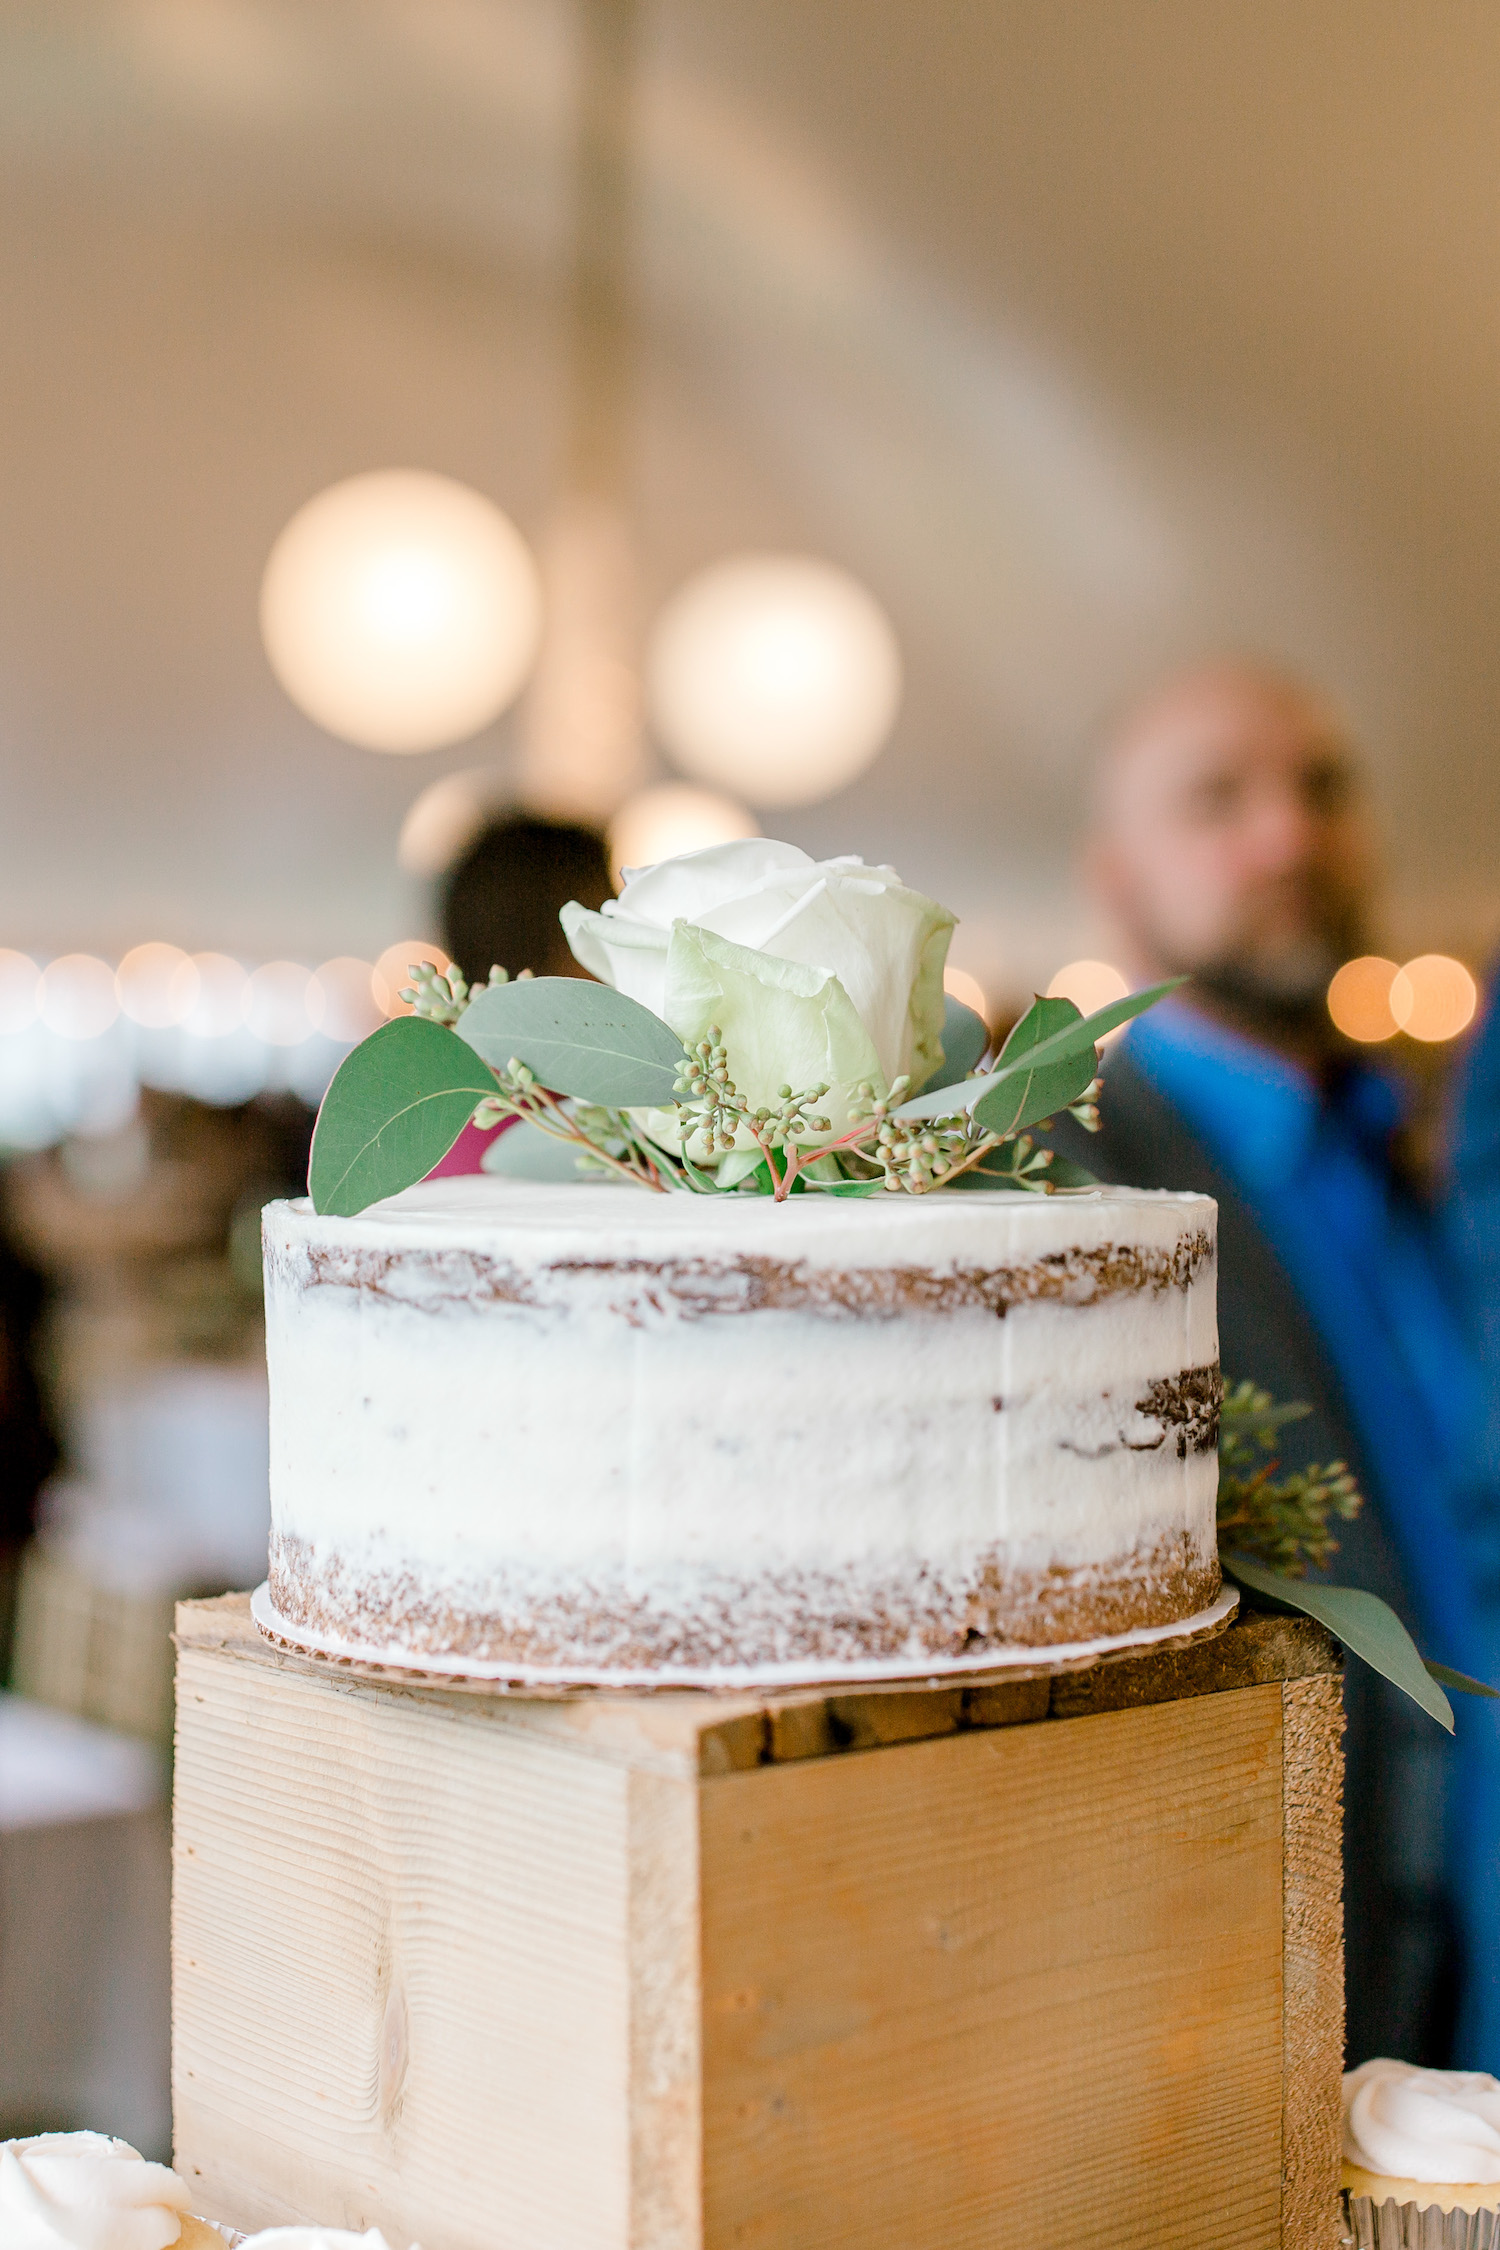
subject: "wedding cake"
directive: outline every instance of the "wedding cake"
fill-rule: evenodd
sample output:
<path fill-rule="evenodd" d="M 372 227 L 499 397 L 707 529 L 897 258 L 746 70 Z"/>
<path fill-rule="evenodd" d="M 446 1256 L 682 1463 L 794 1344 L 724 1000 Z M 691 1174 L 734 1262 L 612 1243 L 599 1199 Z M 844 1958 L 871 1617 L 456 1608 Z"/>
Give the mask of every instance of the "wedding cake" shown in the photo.
<path fill-rule="evenodd" d="M 642 1682 L 855 1676 L 982 1666 L 1017 1650 L 1096 1643 L 1197 1619 L 1217 1598 L 1215 1208 L 1206 1198 L 1080 1186 L 1032 1130 L 1060 1107 L 1093 1121 L 1098 1038 L 1153 997 L 1140 995 L 1086 1020 L 1067 999 L 1038 1000 L 993 1058 L 985 1025 L 942 994 L 951 915 L 883 869 L 754 839 L 639 872 L 601 914 L 564 911 L 572 948 L 596 981 L 412 972 L 415 1012 L 375 1033 L 341 1068 L 319 1119 L 307 1198 L 265 1213 L 274 1537 L 261 1625 L 324 1652 L 541 1679 Z M 427 1177 L 468 1121 L 500 1131 L 486 1156 L 503 1176 Z"/>
<path fill-rule="evenodd" d="M 1218 1593 L 1215 1532 L 1217 1377 L 1212 1203 L 1201 1197 L 1105 1190 L 1045 1199 L 1005 1192 L 860 1201 L 716 1199 L 477 1178 L 433 1181 L 351 1219 L 318 1217 L 306 1203 L 272 1205 L 265 1222 L 272 1411 L 273 1603 L 283 1619 L 320 1635 L 415 1656 L 473 1657 L 526 1667 L 633 1673 L 979 1659 L 1006 1645 L 1073 1642 L 1190 1617 Z"/>

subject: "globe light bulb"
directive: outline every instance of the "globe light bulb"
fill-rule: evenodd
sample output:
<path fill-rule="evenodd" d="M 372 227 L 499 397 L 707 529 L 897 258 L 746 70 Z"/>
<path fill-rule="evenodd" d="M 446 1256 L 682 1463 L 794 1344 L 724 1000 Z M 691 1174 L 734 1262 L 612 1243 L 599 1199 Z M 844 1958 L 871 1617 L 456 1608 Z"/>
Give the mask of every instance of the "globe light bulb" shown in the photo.
<path fill-rule="evenodd" d="M 617 878 L 623 869 L 654 865 L 667 858 L 760 833 L 756 821 L 742 805 L 723 795 L 686 784 L 668 783 L 642 790 L 618 809 L 609 827 L 609 865 Z"/>
<path fill-rule="evenodd" d="M 451 479 L 422 471 L 392 470 L 359 475 L 318 494 L 291 519 L 272 548 L 261 589 L 261 630 L 271 667 L 292 701 L 327 731 L 371 750 L 421 753 L 468 738 L 488 724 L 515 698 L 535 659 L 541 620 L 539 580 L 531 554 L 513 525 L 488 499 Z"/>
<path fill-rule="evenodd" d="M 719 562 L 687 582 L 666 605 L 653 632 L 646 662 L 651 720 L 674 760 L 697 779 L 731 789 L 759 806 L 805 804 L 824 799 L 856 777 L 876 756 L 894 723 L 901 692 L 901 658 L 892 626 L 872 596 L 848 573 L 820 560 L 782 556 L 747 556 Z"/>

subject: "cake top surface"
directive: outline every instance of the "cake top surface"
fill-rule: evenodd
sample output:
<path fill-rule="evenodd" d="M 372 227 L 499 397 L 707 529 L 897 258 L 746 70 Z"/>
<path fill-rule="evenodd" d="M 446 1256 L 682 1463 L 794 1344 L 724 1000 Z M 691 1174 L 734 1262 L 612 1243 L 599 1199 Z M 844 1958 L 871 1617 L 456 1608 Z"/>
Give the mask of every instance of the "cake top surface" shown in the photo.
<path fill-rule="evenodd" d="M 554 1247 L 620 1256 L 775 1256 L 784 1259 L 880 1264 L 920 1261 L 1002 1262 L 1045 1255 L 1064 1246 L 1108 1241 L 1170 1245 L 1188 1233 L 1213 1233 L 1213 1199 L 1194 1194 L 1106 1187 L 1051 1197 L 1008 1191 L 844 1199 L 813 1194 L 776 1205 L 768 1198 L 653 1194 L 616 1185 L 521 1182 L 480 1175 L 424 1182 L 351 1218 L 318 1216 L 306 1197 L 266 1207 L 267 1243 L 331 1242 L 379 1249 L 464 1249 L 543 1257 Z"/>

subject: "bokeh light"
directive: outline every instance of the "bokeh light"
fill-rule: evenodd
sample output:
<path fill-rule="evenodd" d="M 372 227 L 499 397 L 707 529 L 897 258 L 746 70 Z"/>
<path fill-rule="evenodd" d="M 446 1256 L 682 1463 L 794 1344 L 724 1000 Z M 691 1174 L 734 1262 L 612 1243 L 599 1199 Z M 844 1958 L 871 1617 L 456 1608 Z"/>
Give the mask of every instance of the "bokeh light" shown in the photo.
<path fill-rule="evenodd" d="M 443 972 L 450 966 L 450 958 L 441 946 L 428 939 L 405 939 L 385 949 L 379 957 L 370 975 L 370 987 L 373 999 L 382 1016 L 388 1018 L 411 1013 L 410 1005 L 400 998 L 401 991 L 410 984 L 410 971 L 413 964 L 430 963 Z"/>
<path fill-rule="evenodd" d="M 38 984 L 37 1011 L 44 1025 L 65 1038 L 83 1040 L 99 1036 L 117 1020 L 120 1011 L 113 970 L 107 963 L 91 955 L 76 953 L 58 957 L 43 970 Z"/>
<path fill-rule="evenodd" d="M 307 503 L 284 528 L 268 559 L 261 595 L 261 631 L 273 671 L 292 701 L 328 731 L 369 749 L 399 753 L 421 752 L 466 739 L 491 722 L 515 697 L 535 660 L 541 626 L 540 580 L 530 552 L 510 521 L 487 498 L 450 479 L 422 471 L 392 470 L 361 475 L 334 486 Z"/>
<path fill-rule="evenodd" d="M 244 1023 L 247 975 L 242 965 L 232 957 L 212 951 L 195 954 L 191 959 L 199 981 L 192 1004 L 182 1019 L 183 1028 L 194 1037 L 220 1038 L 240 1029 Z"/>
<path fill-rule="evenodd" d="M 285 959 L 263 964 L 251 973 L 246 983 L 244 997 L 244 1022 L 253 1035 L 272 1046 L 296 1046 L 314 1029 L 307 1004 L 313 975 L 305 966 Z"/>
<path fill-rule="evenodd" d="M 306 996 L 307 1013 L 314 1026 L 329 1038 L 350 1044 L 360 1041 L 384 1019 L 375 1001 L 372 984 L 374 965 L 357 957 L 337 957 L 322 964 L 313 977 Z"/>
<path fill-rule="evenodd" d="M 806 804 L 826 798 L 870 764 L 891 731 L 900 701 L 902 664 L 894 631 L 875 599 L 849 573 L 811 558 L 754 555 L 729 559 L 706 569 L 682 587 L 662 610 L 647 652 L 647 684 L 651 717 L 671 755 L 695 778 L 730 789 L 758 806 Z"/>
<path fill-rule="evenodd" d="M 1399 1026 L 1392 1008 L 1392 986 L 1399 972 L 1395 962 L 1379 956 L 1361 956 L 1344 964 L 1332 979 L 1327 992 L 1327 1006 L 1334 1025 L 1343 1035 L 1359 1043 L 1377 1043 L 1394 1036 Z"/>
<path fill-rule="evenodd" d="M 944 969 L 944 989 L 947 994 L 988 1021 L 989 997 L 982 984 L 971 974 L 949 963 Z"/>
<path fill-rule="evenodd" d="M 493 769 L 467 769 L 439 778 L 418 794 L 404 817 L 397 845 L 397 863 L 404 871 L 428 880 L 446 873 L 489 819 L 513 800 L 514 791 L 507 775 Z"/>
<path fill-rule="evenodd" d="M 642 790 L 619 808 L 609 826 L 609 864 L 617 879 L 622 869 L 651 866 L 667 858 L 759 834 L 758 824 L 748 810 L 732 798 L 688 784 L 666 783 Z"/>
<path fill-rule="evenodd" d="M 1128 980 L 1121 970 L 1109 962 L 1092 958 L 1082 958 L 1067 964 L 1054 975 L 1047 988 L 1047 997 L 1067 997 L 1085 1016 L 1125 996 L 1131 988 Z M 1110 1044 L 1122 1037 L 1127 1026 L 1106 1034 L 1101 1044 Z"/>
<path fill-rule="evenodd" d="M 1461 961 L 1439 954 L 1426 954 L 1405 963 L 1391 980 L 1389 1005 L 1396 1024 L 1410 1037 L 1425 1043 L 1437 1043 L 1457 1037 L 1471 1022 L 1478 1006 L 1478 989 L 1474 977 Z"/>
<path fill-rule="evenodd" d="M 26 954 L 7 948 L 0 948 L 0 1034 L 18 1032 L 29 1028 L 37 1019 L 40 972 L 35 962 Z"/>
<path fill-rule="evenodd" d="M 1047 988 L 1047 997 L 1068 997 L 1086 1016 L 1125 996 L 1130 990 L 1129 980 L 1114 964 L 1086 957 L 1067 964 L 1054 975 Z"/>
<path fill-rule="evenodd" d="M 116 971 L 116 991 L 122 1012 L 132 1021 L 145 1028 L 165 1028 L 181 1024 L 191 1012 L 199 994 L 199 973 L 190 956 L 177 946 L 160 942 L 149 942 L 132 948 L 122 959 Z"/>

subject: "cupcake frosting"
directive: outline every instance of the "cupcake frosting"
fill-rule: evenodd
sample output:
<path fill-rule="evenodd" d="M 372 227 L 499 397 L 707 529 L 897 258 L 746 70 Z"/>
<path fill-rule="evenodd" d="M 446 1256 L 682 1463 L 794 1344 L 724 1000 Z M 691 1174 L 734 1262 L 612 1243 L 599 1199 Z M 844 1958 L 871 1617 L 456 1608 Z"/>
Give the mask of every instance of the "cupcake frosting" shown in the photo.
<path fill-rule="evenodd" d="M 1346 2075 L 1343 2082 L 1344 2152 L 1347 2163 L 1370 2173 L 1424 2183 L 1500 2183 L 1500 2080 L 1486 2073 L 1429 2070 L 1382 2058 L 1371 2060 Z"/>
<path fill-rule="evenodd" d="M 168 2167 L 147 2161 L 126 2141 L 79 2131 L 0 2142 L 0 2250 L 167 2250 L 178 2241 L 190 2198 L 186 2184 Z"/>
<path fill-rule="evenodd" d="M 363 2233 L 330 2229 L 314 2226 L 290 2226 L 264 2230 L 244 2239 L 241 2250 L 390 2250 L 384 2237 L 376 2228 Z"/>

